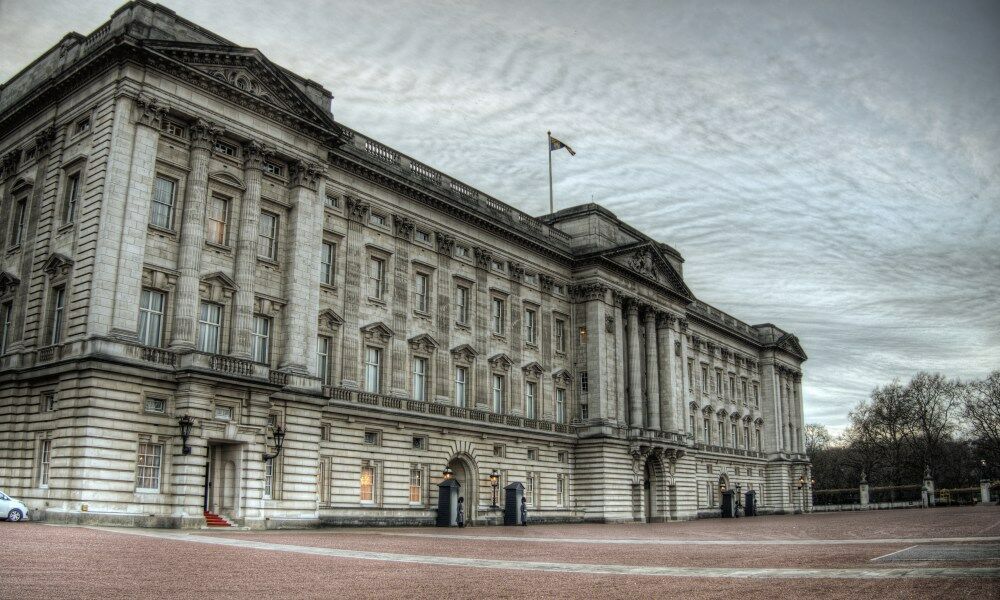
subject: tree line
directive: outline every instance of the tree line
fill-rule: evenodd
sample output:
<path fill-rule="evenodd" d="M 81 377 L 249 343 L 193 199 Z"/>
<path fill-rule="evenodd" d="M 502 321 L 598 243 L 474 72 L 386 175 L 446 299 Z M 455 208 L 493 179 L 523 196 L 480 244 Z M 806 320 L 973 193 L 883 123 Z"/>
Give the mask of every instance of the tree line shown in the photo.
<path fill-rule="evenodd" d="M 849 427 L 835 439 L 823 425 L 806 424 L 806 450 L 811 459 L 815 489 L 836 489 L 857 487 L 864 472 L 869 484 L 875 486 L 920 485 L 928 469 L 937 489 L 977 486 L 980 478 L 1000 478 L 1000 369 L 981 380 L 963 382 L 936 374 L 920 372 L 904 385 L 898 380 L 874 389 L 869 398 L 860 402 L 849 414 Z"/>

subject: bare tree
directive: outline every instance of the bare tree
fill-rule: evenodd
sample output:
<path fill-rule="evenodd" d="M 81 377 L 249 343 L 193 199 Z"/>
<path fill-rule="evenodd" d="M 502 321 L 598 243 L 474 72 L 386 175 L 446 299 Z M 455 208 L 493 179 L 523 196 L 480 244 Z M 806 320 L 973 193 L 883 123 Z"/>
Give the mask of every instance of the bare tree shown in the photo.
<path fill-rule="evenodd" d="M 1000 460 L 1000 369 L 989 374 L 984 380 L 971 382 L 964 386 L 964 415 L 968 420 L 975 445 L 980 455 L 995 470 Z"/>
<path fill-rule="evenodd" d="M 866 454 L 864 461 L 874 463 L 878 461 L 870 453 L 877 452 L 886 466 L 889 483 L 893 485 L 900 485 L 906 461 L 907 444 L 912 418 L 912 411 L 906 396 L 904 387 L 896 379 L 893 383 L 873 389 L 870 402 L 862 402 L 850 415 L 852 423 L 852 435 Z"/>
<path fill-rule="evenodd" d="M 807 454 L 811 455 L 818 451 L 826 450 L 830 445 L 833 439 L 826 426 L 819 424 L 812 423 L 805 425 L 805 449 Z"/>
<path fill-rule="evenodd" d="M 912 378 L 903 391 L 909 417 L 906 427 L 912 451 L 913 467 L 920 470 L 930 466 L 937 472 L 944 442 L 951 439 L 958 426 L 957 418 L 961 409 L 960 383 L 956 380 L 947 380 L 943 375 L 921 372 Z"/>

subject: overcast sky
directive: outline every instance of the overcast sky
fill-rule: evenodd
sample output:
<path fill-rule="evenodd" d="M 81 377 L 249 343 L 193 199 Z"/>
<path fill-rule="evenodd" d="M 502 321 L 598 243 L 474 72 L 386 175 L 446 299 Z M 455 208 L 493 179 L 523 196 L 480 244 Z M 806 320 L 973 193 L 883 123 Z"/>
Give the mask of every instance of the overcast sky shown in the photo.
<path fill-rule="evenodd" d="M 763 2 L 499 2 L 457 1 L 385 2 L 253 1 L 167 1 L 179 14 L 324 85 L 333 92 L 336 119 L 534 215 L 548 212 L 546 129 L 578 151 L 554 155 L 557 209 L 594 200 L 684 255 L 686 281 L 698 297 L 750 323 L 772 322 L 798 335 L 810 358 L 804 365 L 805 419 L 841 430 L 850 409 L 876 386 L 926 369 L 967 380 L 1000 366 L 1000 2 L 955 0 L 918 2 L 862 0 Z M 6 80 L 71 30 L 89 34 L 122 3 L 117 1 L 0 2 L 0 80 Z"/>

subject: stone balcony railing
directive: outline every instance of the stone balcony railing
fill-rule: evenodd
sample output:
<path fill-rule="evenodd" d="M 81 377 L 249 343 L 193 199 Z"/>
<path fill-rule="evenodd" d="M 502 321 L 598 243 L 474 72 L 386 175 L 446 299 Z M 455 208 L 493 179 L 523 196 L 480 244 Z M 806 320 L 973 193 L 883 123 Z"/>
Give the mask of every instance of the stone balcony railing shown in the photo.
<path fill-rule="evenodd" d="M 766 453 L 747 449 L 727 447 L 710 444 L 699 443 L 695 445 L 699 450 L 721 454 L 725 454 L 735 456 L 739 456 L 751 458 L 766 458 Z"/>
<path fill-rule="evenodd" d="M 576 426 L 539 419 L 534 419 L 513 415 L 500 414 L 480 409 L 456 406 L 447 404 L 428 402 L 392 396 L 358 391 L 334 386 L 323 386 L 324 394 L 332 400 L 367 406 L 377 407 L 406 413 L 435 415 L 468 421 L 480 422 L 516 428 L 564 434 L 576 434 Z"/>

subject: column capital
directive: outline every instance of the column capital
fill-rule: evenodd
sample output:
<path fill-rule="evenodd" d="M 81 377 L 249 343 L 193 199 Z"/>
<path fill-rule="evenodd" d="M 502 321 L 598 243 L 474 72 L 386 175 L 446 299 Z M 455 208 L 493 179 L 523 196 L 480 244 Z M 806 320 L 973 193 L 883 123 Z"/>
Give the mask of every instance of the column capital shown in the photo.
<path fill-rule="evenodd" d="M 148 126 L 158 131 L 161 129 L 163 117 L 169 107 L 167 104 L 161 102 L 156 98 L 140 92 L 135 98 L 135 103 L 139 113 L 137 120 L 138 123 Z"/>
<path fill-rule="evenodd" d="M 437 252 L 447 256 L 451 256 L 454 250 L 455 238 L 449 234 L 439 231 L 435 233 Z"/>
<path fill-rule="evenodd" d="M 540 273 L 538 276 L 540 286 L 542 291 L 547 293 L 551 293 L 554 285 L 554 278 L 549 275 Z"/>
<path fill-rule="evenodd" d="M 313 191 L 317 191 L 319 180 L 326 168 L 315 163 L 299 160 L 291 164 L 289 170 L 291 187 L 305 187 Z"/>
<path fill-rule="evenodd" d="M 591 282 L 589 283 L 579 284 L 571 287 L 570 292 L 572 297 L 576 300 L 588 301 L 597 300 L 605 300 L 608 287 L 601 283 Z"/>
<path fill-rule="evenodd" d="M 393 217 L 394 232 L 397 238 L 409 239 L 412 235 L 415 225 L 412 219 L 402 215 L 394 214 Z"/>
<path fill-rule="evenodd" d="M 34 145 L 36 157 L 40 158 L 48 152 L 51 148 L 52 144 L 55 139 L 56 131 L 54 126 L 51 125 L 46 127 L 36 134 L 34 140 Z"/>
<path fill-rule="evenodd" d="M 263 162 L 273 154 L 273 150 L 258 140 L 251 140 L 243 144 L 244 169 L 248 171 L 263 171 Z"/>
<path fill-rule="evenodd" d="M 658 329 L 667 329 L 672 328 L 673 324 L 677 321 L 677 316 L 670 312 L 659 312 L 658 315 L 657 325 Z"/>
<path fill-rule="evenodd" d="M 345 203 L 349 220 L 357 222 L 364 222 L 366 219 L 370 208 L 370 204 L 358 198 L 351 196 L 345 196 Z"/>
<path fill-rule="evenodd" d="M 476 267 L 483 270 L 490 270 L 493 255 L 491 250 L 478 246 L 473 247 L 475 259 Z"/>
<path fill-rule="evenodd" d="M 683 333 L 687 330 L 689 326 L 689 322 L 686 318 L 678 317 L 678 323 L 679 331 Z"/>
<path fill-rule="evenodd" d="M 630 298 L 626 298 L 625 310 L 630 318 L 634 316 L 638 318 L 639 313 L 640 309 L 640 305 L 638 301 L 634 299 Z"/>
<path fill-rule="evenodd" d="M 190 133 L 190 137 L 193 148 L 202 149 L 211 151 L 214 146 L 217 139 L 225 133 L 225 129 L 203 119 L 199 118 L 189 127 Z"/>

